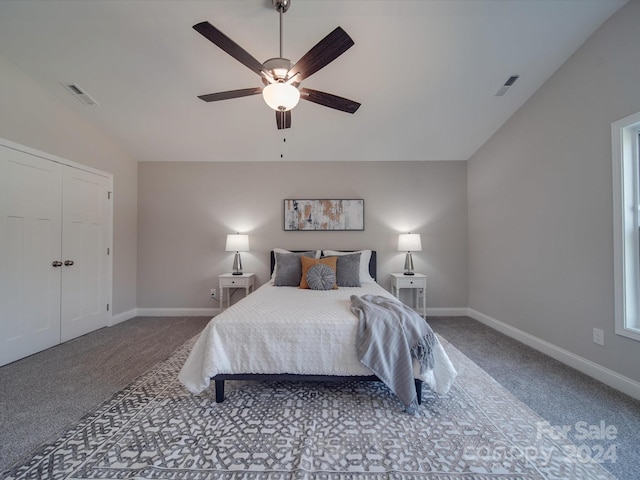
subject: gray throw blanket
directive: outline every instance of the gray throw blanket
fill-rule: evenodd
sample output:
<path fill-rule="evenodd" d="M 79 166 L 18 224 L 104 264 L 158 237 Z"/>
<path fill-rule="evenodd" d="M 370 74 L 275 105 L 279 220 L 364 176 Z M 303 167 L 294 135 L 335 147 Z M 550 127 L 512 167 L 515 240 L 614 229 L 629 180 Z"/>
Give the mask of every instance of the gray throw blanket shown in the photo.
<path fill-rule="evenodd" d="M 356 351 L 360 362 L 374 372 L 397 396 L 411 413 L 417 406 L 417 396 L 415 388 L 413 365 L 412 358 L 419 361 L 421 375 L 433 367 L 433 356 L 432 347 L 436 341 L 433 331 L 426 321 L 412 309 L 399 301 L 388 297 L 373 295 L 356 296 L 351 295 L 351 310 L 359 319 L 359 327 L 356 342 Z"/>

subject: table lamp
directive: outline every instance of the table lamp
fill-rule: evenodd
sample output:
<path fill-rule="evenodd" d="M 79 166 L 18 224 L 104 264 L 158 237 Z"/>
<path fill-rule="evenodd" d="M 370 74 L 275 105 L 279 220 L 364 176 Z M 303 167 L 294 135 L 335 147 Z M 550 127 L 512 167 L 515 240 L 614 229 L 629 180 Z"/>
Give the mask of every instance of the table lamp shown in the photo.
<path fill-rule="evenodd" d="M 233 275 L 243 275 L 240 252 L 244 252 L 249 251 L 249 239 L 247 234 L 238 234 L 231 234 L 227 235 L 226 247 L 225 250 L 228 251 L 235 251 L 233 266 Z"/>
<path fill-rule="evenodd" d="M 409 233 L 407 234 L 400 234 L 398 240 L 398 251 L 406 251 L 404 270 L 404 275 L 414 275 L 414 270 L 411 251 L 422 251 L 420 234 L 413 234 Z"/>

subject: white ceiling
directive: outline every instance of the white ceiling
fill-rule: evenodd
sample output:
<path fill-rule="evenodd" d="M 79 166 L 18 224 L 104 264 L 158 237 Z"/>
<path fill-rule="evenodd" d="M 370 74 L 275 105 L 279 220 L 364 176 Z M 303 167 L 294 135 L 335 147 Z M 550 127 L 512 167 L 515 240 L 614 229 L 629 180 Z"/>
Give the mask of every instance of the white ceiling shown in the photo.
<path fill-rule="evenodd" d="M 354 46 L 325 68 L 303 81 L 303 86 L 355 100 L 363 104 L 354 116 L 302 100 L 292 112 L 292 129 L 277 131 L 274 114 L 259 95 L 211 103 L 200 101 L 197 95 L 262 85 L 258 76 L 190 28 L 205 19 L 217 27 L 261 62 L 279 54 L 279 19 L 269 0 L 160 1 L 152 0 L 0 0 L 0 53 L 38 83 L 110 137 L 138 161 L 254 161 L 283 159 L 292 161 L 333 160 L 467 160 L 605 20 L 628 0 L 294 0 L 284 19 L 284 55 L 294 62 L 338 25 L 354 39 Z M 83 105 L 62 86 L 77 83 L 101 105 L 92 107 Z M 503 98 L 494 95 L 511 74 L 520 74 L 520 79 Z"/>

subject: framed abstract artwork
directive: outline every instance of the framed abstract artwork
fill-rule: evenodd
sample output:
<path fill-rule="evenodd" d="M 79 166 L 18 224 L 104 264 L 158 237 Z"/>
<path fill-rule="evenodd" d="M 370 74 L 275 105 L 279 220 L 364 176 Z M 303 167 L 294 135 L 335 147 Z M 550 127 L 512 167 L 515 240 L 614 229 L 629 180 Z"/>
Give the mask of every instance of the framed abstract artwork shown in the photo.
<path fill-rule="evenodd" d="M 284 231 L 364 231 L 364 199 L 284 199 Z"/>

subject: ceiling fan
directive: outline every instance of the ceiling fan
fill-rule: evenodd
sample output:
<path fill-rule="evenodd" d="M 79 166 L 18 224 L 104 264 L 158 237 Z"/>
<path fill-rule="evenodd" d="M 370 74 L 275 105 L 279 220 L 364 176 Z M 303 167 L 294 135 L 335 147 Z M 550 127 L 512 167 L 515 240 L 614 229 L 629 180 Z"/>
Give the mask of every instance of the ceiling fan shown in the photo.
<path fill-rule="evenodd" d="M 280 48 L 279 57 L 268 59 L 262 64 L 217 28 L 205 21 L 192 26 L 195 30 L 234 58 L 262 77 L 263 86 L 214 93 L 197 96 L 203 100 L 209 102 L 262 94 L 265 101 L 275 111 L 277 129 L 291 128 L 291 109 L 295 107 L 301 98 L 308 101 L 331 108 L 353 114 L 360 107 L 360 103 L 331 94 L 307 88 L 299 87 L 302 81 L 330 63 L 355 44 L 342 28 L 338 27 L 312 47 L 294 66 L 289 59 L 283 58 L 282 49 L 282 17 L 291 5 L 291 0 L 272 0 L 273 7 L 279 12 L 280 22 Z"/>

